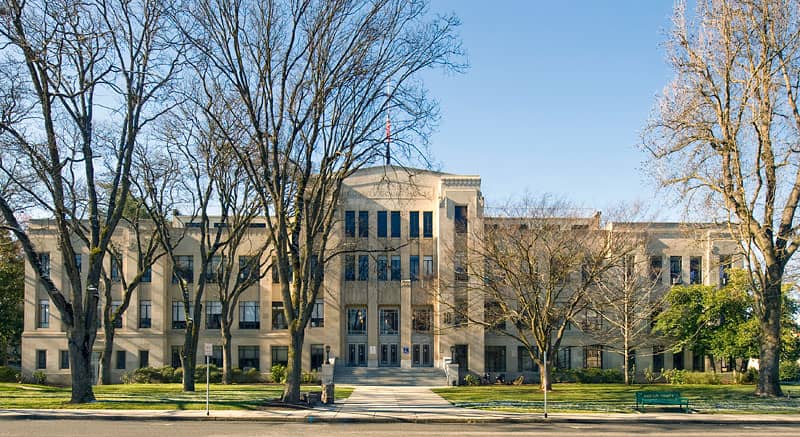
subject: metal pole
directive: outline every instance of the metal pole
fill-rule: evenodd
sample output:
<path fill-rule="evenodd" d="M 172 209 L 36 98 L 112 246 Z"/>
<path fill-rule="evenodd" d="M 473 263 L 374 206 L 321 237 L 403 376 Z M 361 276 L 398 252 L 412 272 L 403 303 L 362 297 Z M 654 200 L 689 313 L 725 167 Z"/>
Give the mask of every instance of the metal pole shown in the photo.
<path fill-rule="evenodd" d="M 206 415 L 209 416 L 209 384 L 210 380 L 209 371 L 209 357 L 210 356 L 206 355 L 206 375 L 207 379 L 206 383 L 207 387 L 206 394 Z"/>
<path fill-rule="evenodd" d="M 547 407 L 547 386 L 549 382 L 549 379 L 547 371 L 547 352 L 545 349 L 544 356 L 544 388 L 543 386 L 544 392 L 544 418 L 548 418 Z"/>

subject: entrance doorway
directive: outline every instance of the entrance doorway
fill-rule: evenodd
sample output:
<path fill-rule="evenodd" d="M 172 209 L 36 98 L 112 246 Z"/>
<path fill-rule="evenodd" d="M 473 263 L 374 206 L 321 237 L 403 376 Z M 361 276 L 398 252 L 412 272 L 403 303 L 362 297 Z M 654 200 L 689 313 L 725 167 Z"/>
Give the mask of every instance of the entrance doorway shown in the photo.
<path fill-rule="evenodd" d="M 432 367 L 433 363 L 432 360 L 431 348 L 430 344 L 412 344 L 412 367 Z"/>
<path fill-rule="evenodd" d="M 366 349 L 366 343 L 348 343 L 348 358 L 347 365 L 353 367 L 363 367 L 367 366 Z"/>
<path fill-rule="evenodd" d="M 469 354 L 468 345 L 455 345 L 452 359 L 455 364 L 456 362 L 459 366 L 459 384 L 469 372 L 469 365 L 468 360 Z"/>
<path fill-rule="evenodd" d="M 392 343 L 388 344 L 381 344 L 380 347 L 379 365 L 385 367 L 398 367 L 400 363 L 399 362 L 399 348 L 397 343 Z"/>

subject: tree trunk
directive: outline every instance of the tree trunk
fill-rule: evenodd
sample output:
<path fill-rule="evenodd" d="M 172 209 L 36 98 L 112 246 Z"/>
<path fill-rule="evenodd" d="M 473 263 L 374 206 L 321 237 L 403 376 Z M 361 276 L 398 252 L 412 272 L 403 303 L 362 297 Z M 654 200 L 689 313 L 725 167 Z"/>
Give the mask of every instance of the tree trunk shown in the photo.
<path fill-rule="evenodd" d="M 286 382 L 283 395 L 283 401 L 287 403 L 298 403 L 300 399 L 300 387 L 302 380 L 302 354 L 304 339 L 304 330 L 295 331 L 298 329 L 294 326 L 298 323 L 293 323 L 290 327 L 290 331 L 291 343 L 288 350 L 288 363 L 286 371 Z"/>
<path fill-rule="evenodd" d="M 755 395 L 766 397 L 778 397 L 783 396 L 779 381 L 780 343 L 781 293 L 781 281 L 772 281 L 765 291 L 765 298 L 763 302 L 764 311 L 759 320 L 761 331 L 758 382 Z"/>
<path fill-rule="evenodd" d="M 115 332 L 112 322 L 107 321 L 104 326 L 104 345 L 100 363 L 100 377 L 99 384 L 104 385 L 108 385 L 112 384 L 112 364 L 111 364 L 113 352 L 113 344 Z"/>
<path fill-rule="evenodd" d="M 539 367 L 540 381 L 540 389 L 548 391 L 552 391 L 552 382 L 551 378 L 552 368 L 552 361 L 550 357 L 546 357 L 547 363 L 543 362 L 543 361 L 538 363 Z"/>
<path fill-rule="evenodd" d="M 195 386 L 194 375 L 197 362 L 196 357 L 199 329 L 196 321 L 187 321 L 187 327 L 185 333 L 184 346 L 182 356 L 182 361 L 183 375 L 182 379 L 184 392 L 195 392 Z"/>
<path fill-rule="evenodd" d="M 631 384 L 630 372 L 631 374 L 630 365 L 630 356 L 629 339 L 627 335 L 624 336 L 623 358 L 624 382 L 626 386 Z"/>
<path fill-rule="evenodd" d="M 92 385 L 92 369 L 91 365 L 92 347 L 96 333 L 91 330 L 81 327 L 70 327 L 67 332 L 71 375 L 71 396 L 70 403 L 86 403 L 95 401 Z"/>
<path fill-rule="evenodd" d="M 232 362 L 231 339 L 230 325 L 223 321 L 221 327 L 221 338 L 223 353 L 223 371 L 222 382 L 225 384 L 232 384 Z"/>

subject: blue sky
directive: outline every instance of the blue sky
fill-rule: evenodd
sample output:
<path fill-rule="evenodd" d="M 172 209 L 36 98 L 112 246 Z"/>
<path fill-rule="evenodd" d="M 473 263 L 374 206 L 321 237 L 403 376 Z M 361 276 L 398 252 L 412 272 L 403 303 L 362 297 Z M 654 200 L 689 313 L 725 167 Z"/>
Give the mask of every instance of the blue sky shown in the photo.
<path fill-rule="evenodd" d="M 440 102 L 441 122 L 431 141 L 432 152 L 444 171 L 482 175 L 484 194 L 489 205 L 498 204 L 525 191 L 562 195 L 586 207 L 602 209 L 617 202 L 654 199 L 655 187 L 651 179 L 640 170 L 646 155 L 639 151 L 640 133 L 655 103 L 657 95 L 673 76 L 666 63 L 663 41 L 670 27 L 673 2 L 667 0 L 501 1 L 431 0 L 432 12 L 454 12 L 462 21 L 460 33 L 471 67 L 462 75 L 431 74 L 425 79 L 432 96 Z"/>

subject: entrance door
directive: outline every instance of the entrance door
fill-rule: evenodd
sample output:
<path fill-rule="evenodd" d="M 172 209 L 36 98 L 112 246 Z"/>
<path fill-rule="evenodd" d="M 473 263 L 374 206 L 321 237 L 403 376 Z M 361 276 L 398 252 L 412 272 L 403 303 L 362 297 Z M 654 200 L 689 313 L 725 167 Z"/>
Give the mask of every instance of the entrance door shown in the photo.
<path fill-rule="evenodd" d="M 394 343 L 388 344 L 380 344 L 380 358 L 379 362 L 380 366 L 387 367 L 395 367 L 399 366 L 399 349 L 398 344 Z"/>
<path fill-rule="evenodd" d="M 366 344 L 362 343 L 349 343 L 348 346 L 348 366 L 355 367 L 364 367 L 367 365 L 366 354 Z"/>
<path fill-rule="evenodd" d="M 412 344 L 412 367 L 430 367 L 433 365 L 432 361 L 432 357 L 430 344 Z"/>
<path fill-rule="evenodd" d="M 469 369 L 468 362 L 468 345 L 455 345 L 453 360 L 453 362 L 459 364 L 459 381 L 460 383 L 468 373 Z"/>

